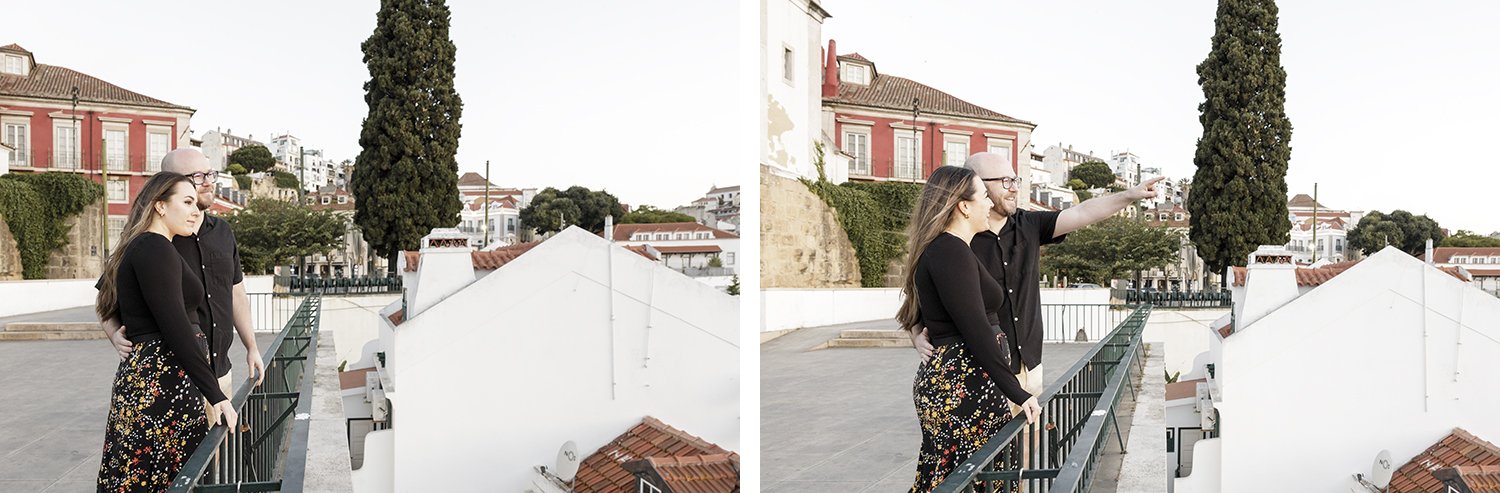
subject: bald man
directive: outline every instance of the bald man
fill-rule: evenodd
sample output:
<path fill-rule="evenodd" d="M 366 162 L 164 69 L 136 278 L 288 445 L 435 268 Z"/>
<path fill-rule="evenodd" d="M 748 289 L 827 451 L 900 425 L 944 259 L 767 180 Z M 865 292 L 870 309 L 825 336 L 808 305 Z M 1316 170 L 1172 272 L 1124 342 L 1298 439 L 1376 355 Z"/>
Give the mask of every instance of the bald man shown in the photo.
<path fill-rule="evenodd" d="M 214 201 L 217 172 L 211 169 L 210 161 L 198 148 L 179 148 L 168 153 L 162 160 L 161 169 L 186 175 L 197 188 L 199 208 L 205 212 L 196 235 L 174 237 L 172 243 L 180 255 L 191 265 L 200 266 L 196 273 L 204 283 L 206 299 L 199 309 L 199 319 L 210 347 L 210 362 L 225 395 L 233 397 L 233 381 L 228 352 L 236 331 L 247 352 L 247 363 L 250 373 L 249 378 L 258 385 L 264 378 L 264 368 L 256 340 L 249 302 L 243 283 L 243 274 L 234 235 L 228 223 L 222 219 L 206 213 Z M 112 318 L 100 322 L 123 361 L 133 349 L 133 343 L 125 337 L 125 328 Z M 218 421 L 218 416 L 210 416 L 210 424 Z"/>

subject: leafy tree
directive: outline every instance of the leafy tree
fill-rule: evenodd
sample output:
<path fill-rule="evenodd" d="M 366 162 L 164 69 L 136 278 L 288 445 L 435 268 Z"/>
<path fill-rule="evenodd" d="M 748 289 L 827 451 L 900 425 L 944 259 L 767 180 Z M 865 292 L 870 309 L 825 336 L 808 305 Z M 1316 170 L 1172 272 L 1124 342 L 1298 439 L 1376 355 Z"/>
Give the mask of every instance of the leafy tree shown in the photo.
<path fill-rule="evenodd" d="M 275 266 L 289 263 L 299 257 L 323 253 L 343 247 L 345 234 L 348 224 L 345 218 L 327 211 L 314 211 L 292 203 L 269 199 L 253 199 L 246 209 L 236 214 L 225 216 L 235 233 L 243 266 L 247 272 L 263 273 Z"/>
<path fill-rule="evenodd" d="M 1438 246 L 1445 247 L 1489 247 L 1491 248 L 1500 247 L 1500 238 L 1488 236 L 1480 235 L 1467 230 L 1460 230 L 1453 235 L 1444 238 Z"/>
<path fill-rule="evenodd" d="M 731 284 L 726 288 L 726 293 L 733 296 L 737 296 L 740 295 L 740 283 L 737 275 L 733 275 Z"/>
<path fill-rule="evenodd" d="M 1444 235 L 1438 223 L 1425 215 L 1417 216 L 1403 210 L 1396 210 L 1387 215 L 1375 210 L 1364 216 L 1354 228 L 1347 233 L 1349 247 L 1358 249 L 1368 256 L 1390 244 L 1413 256 L 1419 256 L 1425 254 L 1425 241 L 1431 238 L 1436 246 L 1442 243 Z"/>
<path fill-rule="evenodd" d="M 716 268 L 722 268 L 723 266 L 721 259 L 717 256 L 713 256 L 710 260 L 707 267 Z"/>
<path fill-rule="evenodd" d="M 1074 191 L 1080 203 L 1091 198 L 1093 193 L 1089 190 L 1089 186 L 1079 179 L 1074 178 L 1065 183 L 1066 186 Z"/>
<path fill-rule="evenodd" d="M 246 174 L 249 172 L 243 165 L 236 163 L 232 163 L 227 166 L 225 170 L 232 175 L 241 175 Z"/>
<path fill-rule="evenodd" d="M 275 158 L 264 145 L 252 144 L 237 149 L 230 154 L 229 161 L 232 165 L 239 165 L 245 170 L 252 172 L 264 172 L 270 170 L 275 164 Z"/>
<path fill-rule="evenodd" d="M 540 234 L 560 231 L 569 225 L 575 225 L 586 230 L 595 232 L 603 230 L 605 218 L 609 216 L 621 218 L 625 215 L 622 206 L 616 197 L 606 191 L 595 191 L 579 186 L 573 186 L 564 191 L 549 187 L 545 189 L 536 196 L 528 207 L 522 209 L 519 214 L 523 228 L 534 228 Z M 693 222 L 691 217 L 685 222 Z"/>
<path fill-rule="evenodd" d="M 462 205 L 457 189 L 457 165 L 455 156 L 461 132 L 462 101 L 454 86 L 455 46 L 449 34 L 450 12 L 443 0 L 382 0 L 373 33 L 361 45 L 370 78 L 364 85 L 368 113 L 363 123 L 359 140 L 361 147 L 349 185 L 357 203 L 355 221 L 375 252 L 387 258 L 390 268 L 396 267 L 399 252 L 417 248 L 421 239 L 434 228 L 455 226 Z"/>
<path fill-rule="evenodd" d="M 1069 173 L 1070 181 L 1075 179 L 1080 181 L 1085 184 L 1088 188 L 1104 188 L 1115 183 L 1115 176 L 1106 163 L 1099 161 L 1090 161 L 1075 166 Z"/>
<path fill-rule="evenodd" d="M 1065 242 L 1049 245 L 1042 259 L 1042 270 L 1055 276 L 1065 276 L 1072 280 L 1107 285 L 1111 279 L 1122 279 L 1137 271 L 1166 267 L 1180 260 L 1180 250 L 1183 239 L 1181 233 L 1164 227 L 1152 227 L 1140 222 L 1114 216 L 1096 224 L 1071 233 Z"/>
<path fill-rule="evenodd" d="M 1207 272 L 1223 272 L 1228 265 L 1244 265 L 1257 245 L 1287 243 L 1291 227 L 1286 203 L 1287 187 L 1285 180 L 1291 149 L 1292 126 L 1284 111 L 1286 74 L 1280 62 L 1281 41 L 1278 32 L 1278 8 L 1273 0 L 1220 0 L 1209 55 L 1196 67 L 1205 99 L 1199 106 L 1202 131 L 1193 161 L 1197 168 L 1191 182 L 1197 193 L 1189 194 L 1186 206 L 1191 216 L 1190 236 L 1203 260 Z"/>
<path fill-rule="evenodd" d="M 300 185 L 297 175 L 289 172 L 279 171 L 273 171 L 272 173 L 276 186 L 281 188 L 298 189 Z"/>
<path fill-rule="evenodd" d="M 648 205 L 644 205 L 626 214 L 618 222 L 622 224 L 661 223 L 690 222 L 696 222 L 696 219 L 691 216 L 677 212 L 658 209 Z"/>

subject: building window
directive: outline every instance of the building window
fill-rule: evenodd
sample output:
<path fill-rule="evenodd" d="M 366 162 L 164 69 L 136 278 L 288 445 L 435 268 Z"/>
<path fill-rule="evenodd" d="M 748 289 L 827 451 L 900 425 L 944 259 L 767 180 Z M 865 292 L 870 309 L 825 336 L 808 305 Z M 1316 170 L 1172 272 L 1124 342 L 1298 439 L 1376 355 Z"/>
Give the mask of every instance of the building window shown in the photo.
<path fill-rule="evenodd" d="M 1173 218 L 1177 221 L 1180 221 L 1184 220 L 1184 214 L 1180 213 L 1176 213 Z"/>
<path fill-rule="evenodd" d="M 125 179 L 110 179 L 107 187 L 108 203 L 129 203 L 128 183 Z"/>
<path fill-rule="evenodd" d="M 29 166 L 28 151 L 29 146 L 28 131 L 28 125 L 20 122 L 6 122 L 4 125 L 3 142 L 11 146 L 15 150 L 9 152 L 9 163 L 13 165 L 22 166 Z"/>
<path fill-rule="evenodd" d="M 666 233 L 657 233 L 656 236 L 656 240 L 659 241 L 665 241 L 670 240 L 670 234 Z"/>
<path fill-rule="evenodd" d="M 894 178 L 915 180 L 920 178 L 921 163 L 918 151 L 920 144 L 920 136 L 906 135 L 902 131 L 898 131 L 895 137 L 895 163 Z"/>
<path fill-rule="evenodd" d="M 675 236 L 677 241 L 678 240 L 687 240 L 691 239 L 689 233 L 677 233 Z"/>
<path fill-rule="evenodd" d="M 323 205 L 327 205 L 331 203 L 330 197 L 324 195 L 321 199 L 321 204 Z"/>
<path fill-rule="evenodd" d="M 170 136 L 168 133 L 152 131 L 147 133 L 147 152 L 148 152 L 146 165 L 147 171 L 153 172 L 160 171 L 160 165 L 165 156 L 169 151 Z"/>
<path fill-rule="evenodd" d="M 54 129 L 54 155 L 52 163 L 54 167 L 66 169 L 77 169 L 79 165 L 79 148 L 78 133 L 74 126 L 74 122 L 70 120 L 56 122 Z"/>
<path fill-rule="evenodd" d="M 843 63 L 841 69 L 841 80 L 845 82 L 864 85 L 869 84 L 867 75 L 868 73 L 865 66 L 859 64 L 849 63 Z"/>
<path fill-rule="evenodd" d="M 16 55 L 5 55 L 4 66 L 4 73 L 19 75 L 27 75 L 27 68 L 26 60 L 24 57 Z"/>
<path fill-rule="evenodd" d="M 735 252 L 726 252 L 725 257 L 725 265 L 735 265 Z"/>
<path fill-rule="evenodd" d="M 127 219 L 125 216 L 109 216 L 107 221 L 108 223 L 108 244 L 112 247 L 118 246 L 118 243 L 122 240 L 121 236 Z"/>
<path fill-rule="evenodd" d="M 783 61 L 783 76 L 785 82 L 795 85 L 794 82 L 795 56 L 792 48 L 784 46 Z"/>
<path fill-rule="evenodd" d="M 870 136 L 867 128 L 862 131 L 845 131 L 843 137 L 844 151 L 852 157 L 850 167 L 850 174 L 870 175 L 870 155 L 869 142 Z"/>
<path fill-rule="evenodd" d="M 967 158 L 968 152 L 968 142 L 959 140 L 950 140 L 944 142 L 945 164 L 952 166 L 962 166 Z"/>
<path fill-rule="evenodd" d="M 105 158 L 109 170 L 114 171 L 128 171 L 126 153 L 126 130 L 119 128 L 108 128 L 104 130 L 105 149 Z"/>
<path fill-rule="evenodd" d="M 344 195 L 340 195 L 339 197 L 338 195 L 338 203 L 341 204 L 347 204 L 348 200 L 348 197 Z"/>

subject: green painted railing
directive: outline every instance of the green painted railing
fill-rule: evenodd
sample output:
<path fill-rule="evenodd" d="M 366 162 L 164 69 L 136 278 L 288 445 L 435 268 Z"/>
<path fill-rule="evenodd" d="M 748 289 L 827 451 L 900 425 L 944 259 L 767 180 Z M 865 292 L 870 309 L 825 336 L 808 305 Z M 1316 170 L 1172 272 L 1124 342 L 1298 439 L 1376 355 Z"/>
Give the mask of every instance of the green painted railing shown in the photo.
<path fill-rule="evenodd" d="M 1130 364 L 1142 365 L 1141 335 L 1151 310 L 1150 304 L 1132 307 L 1130 314 L 1065 373 L 1065 377 L 1052 384 L 1037 398 L 1042 411 L 1038 426 L 1028 426 L 1024 416 L 1016 417 L 1004 425 L 983 447 L 955 469 L 934 491 L 944 493 L 986 491 L 1005 491 L 1017 481 L 1025 482 L 1027 492 L 1087 492 L 1096 468 L 1099 455 L 1111 429 L 1119 440 L 1115 411 L 1124 390 L 1134 391 L 1127 379 Z"/>
<path fill-rule="evenodd" d="M 312 294 L 303 299 L 282 330 L 264 352 L 265 378 L 259 386 L 242 386 L 230 399 L 240 415 L 238 432 L 229 435 L 225 426 L 214 426 L 180 471 L 168 492 L 200 492 L 301 491 L 312 390 L 312 378 L 316 356 L 321 300 L 319 294 Z"/>
<path fill-rule="evenodd" d="M 1150 304 L 1158 308 L 1229 308 L 1232 303 L 1232 294 L 1228 291 L 1148 291 L 1129 289 L 1124 292 L 1124 302 L 1129 305 Z"/>
<path fill-rule="evenodd" d="M 275 285 L 294 295 L 313 293 L 318 293 L 327 295 L 400 293 L 402 289 L 402 278 L 398 276 L 382 277 L 335 277 L 327 278 L 284 276 L 277 276 L 275 280 Z"/>

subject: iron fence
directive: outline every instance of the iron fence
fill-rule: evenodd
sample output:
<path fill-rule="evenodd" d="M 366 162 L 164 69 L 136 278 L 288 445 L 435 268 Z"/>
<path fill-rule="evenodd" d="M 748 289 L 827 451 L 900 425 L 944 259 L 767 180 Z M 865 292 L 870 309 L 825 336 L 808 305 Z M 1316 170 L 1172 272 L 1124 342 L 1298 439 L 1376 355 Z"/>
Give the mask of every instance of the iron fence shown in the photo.
<path fill-rule="evenodd" d="M 1124 300 L 1126 304 L 1149 304 L 1159 308 L 1229 308 L 1232 303 L 1232 294 L 1228 291 L 1154 291 L 1131 289 L 1125 291 Z"/>
<path fill-rule="evenodd" d="M 242 386 L 230 399 L 239 414 L 238 433 L 228 434 L 226 426 L 215 426 L 181 469 L 168 492 L 267 491 L 301 491 L 312 390 L 312 375 L 315 363 L 321 300 L 319 295 L 313 294 L 303 299 L 280 333 L 265 351 L 265 378 L 259 386 Z"/>
<path fill-rule="evenodd" d="M 1028 425 L 1023 415 L 1004 425 L 984 446 L 956 468 L 934 491 L 943 493 L 989 491 L 1005 491 L 1017 481 L 1024 482 L 1028 492 L 1067 493 L 1087 491 L 1096 469 L 1099 455 L 1111 428 L 1123 447 L 1114 414 L 1124 388 L 1134 392 L 1127 380 L 1132 363 L 1141 370 L 1141 335 L 1152 308 L 1149 304 L 1133 308 L 1112 332 L 1069 369 L 1065 376 L 1048 387 L 1038 399 L 1042 412 L 1037 425 Z"/>
<path fill-rule="evenodd" d="M 258 330 L 268 332 L 284 328 L 289 320 L 295 315 L 304 300 L 304 296 L 296 296 L 285 293 L 247 293 L 253 322 Z"/>
<path fill-rule="evenodd" d="M 354 277 L 318 277 L 276 276 L 275 285 L 278 289 L 294 295 L 300 295 L 314 293 L 329 295 L 340 294 L 373 294 L 396 293 L 402 292 L 402 280 L 401 276 L 377 277 L 364 276 Z"/>
<path fill-rule="evenodd" d="M 1096 342 L 1108 335 L 1133 312 L 1133 308 L 1125 305 L 1099 304 L 1042 304 L 1041 313 L 1044 331 L 1043 338 L 1044 342 Z"/>

